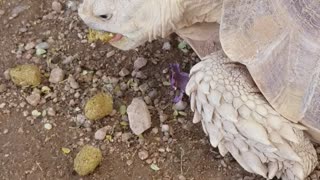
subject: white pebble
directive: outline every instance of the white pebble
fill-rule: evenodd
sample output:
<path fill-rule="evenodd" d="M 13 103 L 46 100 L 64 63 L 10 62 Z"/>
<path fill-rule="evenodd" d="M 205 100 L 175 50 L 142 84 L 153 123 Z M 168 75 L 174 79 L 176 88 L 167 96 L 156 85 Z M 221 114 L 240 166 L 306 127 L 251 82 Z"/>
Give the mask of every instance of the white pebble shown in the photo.
<path fill-rule="evenodd" d="M 52 129 L 52 125 L 50 123 L 46 123 L 45 125 L 44 123 L 44 128 L 48 130 L 51 130 Z"/>
<path fill-rule="evenodd" d="M 31 112 L 32 116 L 37 117 L 39 117 L 41 114 L 42 113 L 37 110 L 34 110 Z"/>
<path fill-rule="evenodd" d="M 165 124 L 164 123 L 161 127 L 161 131 L 164 132 L 169 132 L 170 128 L 169 125 Z"/>

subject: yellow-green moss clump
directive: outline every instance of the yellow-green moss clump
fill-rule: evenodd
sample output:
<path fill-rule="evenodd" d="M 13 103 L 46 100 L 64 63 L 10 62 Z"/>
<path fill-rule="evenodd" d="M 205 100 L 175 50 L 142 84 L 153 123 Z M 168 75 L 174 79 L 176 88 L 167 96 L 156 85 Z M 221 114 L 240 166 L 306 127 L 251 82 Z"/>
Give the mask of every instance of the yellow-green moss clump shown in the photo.
<path fill-rule="evenodd" d="M 113 99 L 111 95 L 104 93 L 98 93 L 98 94 L 89 99 L 85 106 L 85 116 L 90 120 L 97 120 L 101 119 L 106 116 L 110 114 L 113 110 Z"/>
<path fill-rule="evenodd" d="M 10 75 L 11 79 L 16 85 L 23 86 L 38 86 L 41 82 L 41 74 L 40 70 L 37 66 L 29 64 L 24 64 L 26 65 L 21 65 L 17 66 L 14 68 L 10 69 Z"/>
<path fill-rule="evenodd" d="M 101 150 L 92 146 L 87 145 L 85 146 L 84 146 L 76 156 L 76 157 L 74 160 L 74 169 L 80 176 L 84 176 L 89 174 L 93 172 L 98 165 L 99 165 L 102 160 L 102 155 Z"/>
<path fill-rule="evenodd" d="M 88 37 L 88 41 L 91 42 L 93 42 L 99 40 L 103 42 L 109 42 L 114 36 L 114 34 L 112 33 L 107 32 L 103 32 L 91 29 L 89 29 Z"/>

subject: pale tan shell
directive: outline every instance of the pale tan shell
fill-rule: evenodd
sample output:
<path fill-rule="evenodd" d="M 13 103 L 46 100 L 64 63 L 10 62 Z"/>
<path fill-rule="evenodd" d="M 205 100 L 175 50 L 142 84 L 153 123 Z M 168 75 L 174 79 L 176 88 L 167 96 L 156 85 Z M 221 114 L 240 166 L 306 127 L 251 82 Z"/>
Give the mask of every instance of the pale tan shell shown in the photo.
<path fill-rule="evenodd" d="M 316 0 L 258 0 L 224 0 L 220 29 L 220 39 L 223 50 L 231 60 L 245 64 L 258 87 L 269 102 L 277 111 L 290 120 L 296 122 L 300 122 L 309 127 L 312 131 L 313 136 L 320 141 L 320 1 Z M 192 46 L 198 52 L 200 46 Z M 198 53 L 201 57 L 204 53 Z"/>

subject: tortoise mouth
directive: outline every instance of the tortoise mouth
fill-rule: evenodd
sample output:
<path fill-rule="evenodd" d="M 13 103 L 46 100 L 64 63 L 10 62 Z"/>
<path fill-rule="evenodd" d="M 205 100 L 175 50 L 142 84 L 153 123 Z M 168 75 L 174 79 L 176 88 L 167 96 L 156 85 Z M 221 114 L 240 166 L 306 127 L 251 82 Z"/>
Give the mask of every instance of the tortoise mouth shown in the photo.
<path fill-rule="evenodd" d="M 105 43 L 108 43 L 113 46 L 119 49 L 124 50 L 129 50 L 135 48 L 140 45 L 143 43 L 140 43 L 145 41 L 140 41 L 133 38 L 133 39 L 128 37 L 128 36 L 118 33 L 110 32 L 101 30 L 89 29 L 89 31 L 88 38 L 89 42 L 93 42 L 99 40 Z"/>
<path fill-rule="evenodd" d="M 104 42 L 108 42 L 112 43 L 113 42 L 117 42 L 121 40 L 124 36 L 123 35 L 119 33 L 115 33 L 111 32 L 97 30 L 93 29 L 89 29 L 88 38 L 89 41 L 92 42 L 99 40 L 103 41 Z"/>
<path fill-rule="evenodd" d="M 116 33 L 113 38 L 109 40 L 110 43 L 120 41 L 124 36 L 122 34 Z"/>

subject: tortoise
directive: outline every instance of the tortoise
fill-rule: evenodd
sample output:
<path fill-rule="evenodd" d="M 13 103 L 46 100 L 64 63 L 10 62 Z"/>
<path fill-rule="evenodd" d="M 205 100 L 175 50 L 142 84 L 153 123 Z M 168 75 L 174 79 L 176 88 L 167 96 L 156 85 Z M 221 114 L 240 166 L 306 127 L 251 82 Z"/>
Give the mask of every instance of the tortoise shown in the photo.
<path fill-rule="evenodd" d="M 278 178 L 293 180 L 306 178 L 313 170 L 317 164 L 317 154 L 310 140 L 320 142 L 320 83 L 319 79 L 320 67 L 320 1 L 314 0 L 305 1 L 301 0 L 190 0 L 134 0 L 130 1 L 122 0 L 84 0 L 78 11 L 81 18 L 89 27 L 97 30 L 116 34 L 110 42 L 113 46 L 123 50 L 129 50 L 160 37 L 165 37 L 174 32 L 184 38 L 191 46 L 202 60 L 190 70 L 190 79 L 186 88 L 186 92 L 190 97 L 190 105 L 194 113 L 193 123 L 201 122 L 205 132 L 209 137 L 211 145 L 218 148 L 221 155 L 225 155 L 229 152 L 243 168 L 249 172 L 259 174 L 267 179 Z M 222 49 L 217 51 L 215 44 L 220 42 Z"/>

